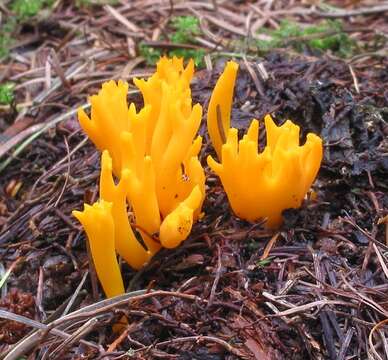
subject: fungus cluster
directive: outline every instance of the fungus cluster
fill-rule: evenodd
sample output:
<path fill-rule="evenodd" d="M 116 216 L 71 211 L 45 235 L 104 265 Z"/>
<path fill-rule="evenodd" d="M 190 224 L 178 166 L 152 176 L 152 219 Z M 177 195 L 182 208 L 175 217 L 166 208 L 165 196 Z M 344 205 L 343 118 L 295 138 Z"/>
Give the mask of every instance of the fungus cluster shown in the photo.
<path fill-rule="evenodd" d="M 144 100 L 144 107 L 137 112 L 135 105 L 127 102 L 128 84 L 121 81 L 104 83 L 98 94 L 90 97 L 91 109 L 90 117 L 80 108 L 78 115 L 81 126 L 101 153 L 100 199 L 92 205 L 84 204 L 84 211 L 73 211 L 74 215 L 82 224 L 87 234 L 96 271 L 106 295 L 110 297 L 123 293 L 124 287 L 117 259 L 116 252 L 134 269 L 140 269 L 161 247 L 174 248 L 187 238 L 200 214 L 205 195 L 205 179 L 204 170 L 198 158 L 203 139 L 197 135 L 202 116 L 201 104 L 192 105 L 190 83 L 194 73 L 194 66 L 191 60 L 185 68 L 182 59 L 162 57 L 158 63 L 156 71 L 149 79 L 135 79 L 134 83 L 139 88 Z M 272 228 L 281 225 L 283 209 L 299 207 L 316 176 L 322 159 L 322 140 L 310 132 L 304 145 L 299 146 L 299 127 L 288 120 L 281 126 L 276 126 L 269 114 L 265 118 L 267 144 L 261 152 L 258 145 L 259 125 L 258 120 L 253 120 L 246 134 L 240 141 L 237 130 L 230 127 L 230 117 L 238 65 L 230 60 L 226 66 L 217 83 L 210 100 L 207 119 L 208 132 L 218 158 L 218 162 L 209 156 L 207 160 L 210 167 L 220 178 L 233 211 L 239 217 L 252 222 L 265 217 L 267 227 Z"/>
<path fill-rule="evenodd" d="M 192 105 L 190 84 L 194 71 L 194 66 L 191 60 L 185 69 L 182 59 L 173 59 L 161 58 L 157 65 L 157 70 L 148 80 L 136 79 L 135 84 L 143 94 L 144 106 L 139 112 L 132 103 L 128 107 L 127 99 L 128 83 L 111 81 L 104 83 L 98 94 L 90 97 L 91 109 L 90 117 L 81 109 L 78 114 L 81 126 L 102 154 L 101 160 L 100 199 L 91 206 L 85 204 L 83 212 L 73 211 L 74 215 L 82 224 L 88 236 L 92 254 L 98 276 L 108 297 L 123 293 L 122 279 L 117 265 L 116 252 L 134 269 L 140 269 L 161 247 L 170 248 L 178 246 L 191 232 L 192 224 L 199 216 L 205 193 L 205 175 L 198 158 L 202 143 L 201 137 L 196 135 L 201 121 L 202 113 L 201 104 Z M 136 235 L 141 237 L 140 242 Z"/>
<path fill-rule="evenodd" d="M 265 116 L 266 145 L 261 153 L 258 142 L 259 134 L 259 124 L 258 120 L 252 120 L 249 129 L 242 139 L 238 141 L 238 130 L 230 127 L 230 118 L 235 80 L 239 66 L 231 60 L 227 64 L 216 85 L 210 101 L 207 119 L 209 134 L 220 162 L 215 161 L 210 155 L 207 160 L 209 166 L 219 176 L 233 211 L 238 217 L 251 221 L 255 221 L 261 218 L 265 218 L 267 228 L 277 228 L 282 223 L 282 211 L 289 208 L 299 208 L 319 170 L 322 158 L 322 139 L 313 133 L 308 133 L 305 145 L 299 145 L 299 127 L 288 120 L 281 126 L 276 126 L 270 115 Z"/>

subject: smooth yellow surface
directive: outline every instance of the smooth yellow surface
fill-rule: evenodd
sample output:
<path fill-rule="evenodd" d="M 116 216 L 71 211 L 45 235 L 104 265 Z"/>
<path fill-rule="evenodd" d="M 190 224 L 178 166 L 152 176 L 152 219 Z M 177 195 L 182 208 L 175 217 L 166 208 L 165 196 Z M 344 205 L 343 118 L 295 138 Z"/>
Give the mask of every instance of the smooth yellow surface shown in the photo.
<path fill-rule="evenodd" d="M 97 275 L 100 281 L 104 291 L 107 297 L 112 297 L 124 293 L 124 287 L 115 251 L 115 228 L 112 210 L 112 203 L 101 200 L 90 206 L 85 203 L 83 212 L 77 211 L 73 211 L 73 215 L 81 222 L 88 236 L 91 252 Z"/>
<path fill-rule="evenodd" d="M 157 64 L 157 70 L 149 79 L 134 79 L 134 84 L 138 87 L 142 94 L 144 100 L 144 104 L 152 106 L 150 120 L 147 124 L 146 131 L 146 144 L 147 154 L 149 154 L 152 147 L 160 148 L 159 141 L 164 142 L 166 138 L 158 139 L 155 133 L 155 128 L 158 124 L 164 128 L 169 128 L 170 122 L 162 123 L 159 118 L 161 113 L 162 104 L 165 104 L 167 94 L 164 94 L 162 87 L 166 85 L 172 87 L 175 91 L 175 98 L 180 101 L 180 107 L 185 117 L 189 116 L 191 109 L 191 92 L 190 85 L 194 72 L 194 64 L 191 59 L 185 69 L 183 62 L 183 58 L 178 58 L 174 57 L 170 59 L 162 57 Z"/>
<path fill-rule="evenodd" d="M 194 72 L 194 66 L 192 61 L 184 68 L 182 59 L 175 58 L 171 59 L 161 58 L 157 65 L 157 72 L 147 80 L 134 80 L 135 85 L 139 88 L 143 96 L 145 105 L 151 107 L 150 121 L 146 133 L 146 151 L 151 157 L 155 173 L 157 199 L 162 218 L 166 217 L 173 210 L 189 195 L 195 186 L 199 185 L 203 198 L 195 214 L 199 214 L 205 192 L 205 178 L 203 169 L 197 157 L 201 147 L 202 139 L 195 136 L 199 128 L 202 116 L 202 107 L 198 104 L 192 106 L 190 83 Z"/>
<path fill-rule="evenodd" d="M 115 228 L 115 246 L 116 250 L 124 259 L 129 265 L 135 269 L 141 268 L 149 259 L 151 255 L 137 240 L 130 225 L 127 213 L 127 204 L 126 202 L 127 190 L 131 181 L 131 175 L 129 171 L 123 170 L 121 178 L 118 184 L 115 185 L 112 174 L 112 160 L 107 150 L 105 150 L 102 155 L 101 166 L 100 189 L 100 198 L 108 202 L 112 202 L 112 212 Z"/>
<path fill-rule="evenodd" d="M 193 223 L 199 216 L 205 194 L 205 175 L 198 158 L 202 143 L 202 137 L 196 137 L 202 117 L 202 107 L 198 104 L 192 105 L 190 83 L 194 73 L 194 65 L 192 61 L 184 68 L 183 59 L 161 58 L 157 65 L 157 71 L 147 80 L 134 79 L 134 82 L 143 95 L 144 107 L 138 112 L 133 104 L 127 105 L 128 83 L 111 81 L 104 83 L 98 94 L 90 97 L 91 109 L 90 118 L 81 108 L 78 112 L 80 125 L 102 153 L 100 192 L 101 202 L 111 202 L 114 248 L 133 268 L 138 269 L 142 266 L 163 246 L 171 248 L 178 245 L 189 235 Z M 94 244 L 95 254 L 99 256 L 105 252 L 104 244 L 98 236 L 99 223 L 93 224 L 92 216 L 95 212 L 90 212 L 86 228 L 90 241 Z M 104 264 L 100 261 L 95 261 L 97 273 L 105 279 L 103 274 Z M 135 232 L 141 237 L 145 247 L 136 238 Z M 78 212 L 74 212 L 80 220 L 85 218 Z M 116 186 L 112 172 L 118 179 Z"/>
<path fill-rule="evenodd" d="M 102 83 L 102 89 L 95 95 L 89 97 L 89 101 L 91 105 L 91 114 L 90 119 L 81 107 L 78 111 L 78 118 L 81 126 L 86 133 L 100 151 L 108 150 L 113 160 L 113 166 L 116 176 L 119 176 L 121 172 L 121 153 L 118 139 L 122 131 L 129 131 L 130 119 L 127 102 L 128 84 L 120 80 L 117 84 L 114 80 Z"/>
<path fill-rule="evenodd" d="M 207 118 L 207 124 L 208 132 L 217 155 L 218 159 L 221 160 L 222 155 L 222 151 L 221 149 L 224 142 L 222 138 L 221 131 L 227 138 L 228 131 L 230 127 L 230 122 L 234 88 L 238 69 L 238 64 L 232 61 L 228 61 L 223 72 L 219 78 L 212 93 L 209 104 Z M 221 119 L 217 118 L 221 115 Z"/>
<path fill-rule="evenodd" d="M 163 247 L 168 248 L 174 248 L 180 245 L 181 242 L 186 239 L 189 234 L 190 234 L 193 222 L 194 211 L 200 206 L 202 199 L 202 193 L 198 186 L 196 186 L 188 197 L 184 201 L 179 204 L 177 208 L 166 217 L 161 225 L 159 237 Z"/>
<path fill-rule="evenodd" d="M 232 208 L 236 215 L 243 219 L 253 221 L 263 218 L 267 218 L 266 226 L 273 229 L 282 223 L 282 211 L 288 208 L 298 208 L 302 202 L 317 174 L 322 160 L 322 142 L 321 138 L 312 133 L 308 133 L 306 142 L 303 146 L 299 146 L 299 127 L 288 120 L 281 126 L 276 126 L 269 114 L 265 118 L 265 124 L 267 136 L 267 145 L 261 153 L 258 152 L 258 140 L 259 124 L 257 120 L 253 120 L 246 135 L 239 142 L 237 130 L 233 128 L 229 129 L 226 144 L 222 146 L 222 163 L 218 163 L 210 155 L 207 160 L 210 167 L 220 178 Z"/>
<path fill-rule="evenodd" d="M 139 137 L 138 133 L 123 132 L 121 135 L 121 144 L 123 151 L 123 172 L 127 173 L 130 180 L 127 184 L 126 189 L 126 194 L 128 201 L 131 206 L 136 219 L 136 223 L 139 227 L 138 231 L 141 233 L 143 239 L 152 256 L 160 249 L 160 244 L 157 243 L 149 236 L 158 233 L 161 221 L 160 216 L 160 212 L 156 193 L 154 168 L 150 156 L 138 157 L 138 162 L 136 161 L 137 157 L 135 139 Z"/>

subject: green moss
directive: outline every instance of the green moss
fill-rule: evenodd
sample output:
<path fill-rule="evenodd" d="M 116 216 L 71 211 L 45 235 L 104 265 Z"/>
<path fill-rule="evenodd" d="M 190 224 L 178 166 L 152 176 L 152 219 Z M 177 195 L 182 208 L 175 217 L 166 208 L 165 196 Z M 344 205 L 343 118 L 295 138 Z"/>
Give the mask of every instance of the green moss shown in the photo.
<path fill-rule="evenodd" d="M 200 68 L 204 66 L 204 61 L 203 59 L 205 55 L 205 50 L 203 49 L 177 49 L 170 51 L 169 54 L 170 57 L 174 56 L 178 57 L 182 57 L 186 60 L 187 60 L 192 58 L 196 67 Z"/>
<path fill-rule="evenodd" d="M 0 104 L 3 105 L 7 105 L 11 104 L 14 99 L 14 84 L 12 83 L 3 83 L 5 84 L 0 84 Z"/>
<path fill-rule="evenodd" d="M 273 262 L 271 261 L 275 258 L 272 256 L 267 257 L 266 259 L 257 261 L 256 264 L 257 267 L 264 267 L 269 265 Z"/>
<path fill-rule="evenodd" d="M 268 258 L 261 260 L 257 261 L 256 264 L 257 267 L 264 267 L 270 265 L 272 261 L 275 258 L 273 257 L 268 257 Z"/>
<path fill-rule="evenodd" d="M 193 16 L 180 16 L 178 17 L 174 17 L 171 21 L 171 26 L 175 31 L 170 37 L 171 42 L 176 44 L 181 43 L 191 43 L 195 41 L 194 37 L 200 34 L 199 20 Z"/>
<path fill-rule="evenodd" d="M 174 30 L 168 39 L 174 44 L 191 44 L 195 43 L 195 37 L 201 33 L 199 25 L 199 21 L 196 17 L 190 16 L 181 16 L 172 18 L 170 25 Z M 197 67 L 204 67 L 204 62 L 203 60 L 205 53 L 204 49 L 196 49 L 176 48 L 178 49 L 171 50 L 165 53 L 170 57 L 175 56 L 182 57 L 186 60 L 192 58 Z M 140 55 L 145 58 L 147 65 L 153 66 L 163 54 L 162 51 L 153 47 L 142 44 L 140 44 L 139 49 Z"/>
<path fill-rule="evenodd" d="M 139 52 L 141 56 L 145 59 L 147 65 L 152 66 L 156 63 L 162 54 L 160 50 L 150 46 L 148 46 L 142 43 L 140 43 L 139 48 Z"/>
<path fill-rule="evenodd" d="M 11 46 L 12 42 L 12 41 L 11 37 L 7 34 L 0 34 L 0 60 L 8 56 L 9 52 L 9 47 Z"/>
<path fill-rule="evenodd" d="M 15 30 L 17 21 L 15 17 L 10 17 L 5 21 L 0 30 L 0 60 L 6 57 L 9 53 L 9 49 L 13 42 L 12 34 Z"/>
<path fill-rule="evenodd" d="M 45 7 L 49 7 L 53 4 L 53 0 L 14 0 L 11 5 L 11 9 L 16 15 L 19 19 L 27 19 L 36 15 Z"/>
<path fill-rule="evenodd" d="M 14 42 L 13 35 L 17 32 L 18 26 L 27 22 L 31 18 L 35 16 L 42 10 L 49 7 L 53 4 L 54 0 L 15 0 L 10 2 L 10 8 L 15 15 L 4 18 L 0 28 L 0 60 L 8 56 L 10 48 Z"/>
<path fill-rule="evenodd" d="M 281 48 L 290 45 L 296 50 L 300 52 L 304 51 L 308 47 L 311 49 L 322 52 L 330 50 L 340 56 L 347 56 L 351 55 L 354 45 L 354 43 L 343 30 L 342 22 L 338 20 L 330 20 L 324 21 L 316 25 L 309 26 L 302 28 L 299 24 L 285 20 L 280 23 L 279 29 L 262 32 L 271 38 L 268 40 L 259 40 L 256 44 L 259 50 L 265 52 L 275 48 Z"/>

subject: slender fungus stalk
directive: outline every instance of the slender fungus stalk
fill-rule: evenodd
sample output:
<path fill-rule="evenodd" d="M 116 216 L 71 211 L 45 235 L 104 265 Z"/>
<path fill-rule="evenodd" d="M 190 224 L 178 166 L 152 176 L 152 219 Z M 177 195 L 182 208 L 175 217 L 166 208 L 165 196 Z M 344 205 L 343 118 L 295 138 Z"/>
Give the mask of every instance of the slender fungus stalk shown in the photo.
<path fill-rule="evenodd" d="M 85 203 L 83 212 L 77 211 L 73 211 L 73 215 L 81 222 L 87 234 L 89 240 L 91 252 L 97 275 L 100 281 L 104 291 L 108 298 L 124 293 L 124 287 L 115 252 L 115 230 L 114 221 L 112 213 L 112 203 L 101 200 L 90 206 Z"/>
<path fill-rule="evenodd" d="M 226 140 L 226 135 L 230 126 L 231 111 L 233 98 L 234 87 L 238 69 L 238 64 L 230 60 L 226 65 L 224 70 L 216 84 L 210 99 L 207 118 L 207 123 L 208 131 L 218 158 L 221 159 L 222 153 L 221 149 Z"/>

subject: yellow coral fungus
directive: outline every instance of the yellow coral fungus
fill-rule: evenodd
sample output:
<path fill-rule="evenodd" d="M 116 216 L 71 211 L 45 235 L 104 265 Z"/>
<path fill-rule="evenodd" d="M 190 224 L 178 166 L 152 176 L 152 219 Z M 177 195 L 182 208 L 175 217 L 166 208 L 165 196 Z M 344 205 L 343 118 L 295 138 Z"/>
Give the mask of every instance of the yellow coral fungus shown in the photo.
<path fill-rule="evenodd" d="M 226 136 L 230 126 L 230 119 L 233 97 L 234 87 L 238 69 L 238 64 L 230 60 L 226 65 L 224 70 L 217 82 L 211 96 L 208 109 L 207 122 L 208 131 L 218 158 L 221 159 L 222 153 L 221 149 L 226 140 Z"/>
<path fill-rule="evenodd" d="M 166 85 L 170 86 L 174 90 L 174 97 L 180 102 L 179 107 L 185 117 L 188 117 L 191 111 L 191 92 L 190 85 L 194 72 L 194 64 L 191 59 L 185 69 L 183 63 L 183 58 L 178 58 L 174 57 L 170 59 L 162 57 L 157 64 L 157 71 L 148 79 L 134 79 L 134 82 L 141 92 L 144 100 L 144 104 L 152 107 L 150 118 L 146 126 L 146 149 L 147 153 L 151 153 L 151 147 L 153 147 L 153 152 L 158 151 L 159 141 L 163 143 L 164 139 L 158 139 L 154 129 L 157 125 L 161 128 L 158 132 L 164 129 L 169 129 L 170 124 L 159 121 L 162 110 L 162 104 L 167 104 L 169 93 L 164 92 L 162 87 Z M 164 116 L 168 115 L 165 109 Z"/>
<path fill-rule="evenodd" d="M 116 250 L 125 260 L 129 265 L 136 269 L 141 268 L 148 260 L 150 256 L 149 252 L 139 243 L 134 234 L 130 225 L 127 213 L 127 206 L 126 197 L 130 186 L 133 182 L 131 178 L 131 173 L 127 169 L 123 170 L 119 183 L 115 185 L 112 174 L 112 160 L 107 150 L 102 153 L 101 166 L 100 189 L 100 198 L 107 202 L 112 203 L 112 211 L 115 233 L 114 237 Z M 154 247 L 161 248 L 156 243 Z"/>
<path fill-rule="evenodd" d="M 193 213 L 200 206 L 202 199 L 202 193 L 198 186 L 196 186 L 188 197 L 175 208 L 164 220 L 160 228 L 160 243 L 166 248 L 173 248 L 178 246 L 190 234 L 193 222 Z"/>
<path fill-rule="evenodd" d="M 81 222 L 88 236 L 91 252 L 98 277 L 99 278 L 105 293 L 108 297 L 112 297 L 124 293 L 124 287 L 120 271 L 116 257 L 115 248 L 115 229 L 112 211 L 112 203 L 101 200 L 91 206 L 86 204 L 84 206 L 84 211 L 73 211 L 73 215 Z"/>
<path fill-rule="evenodd" d="M 79 110 L 78 115 L 81 126 L 99 150 L 103 151 L 101 168 L 100 189 L 100 203 L 109 204 L 113 230 L 114 249 L 134 268 L 138 269 L 148 261 L 162 246 L 170 248 L 177 246 L 189 235 L 193 222 L 199 217 L 205 193 L 205 175 L 198 158 L 202 143 L 201 136 L 196 137 L 202 116 L 202 107 L 198 104 L 192 106 L 190 83 L 195 69 L 191 60 L 185 69 L 182 59 L 174 59 L 161 58 L 158 64 L 156 73 L 147 80 L 134 79 L 144 98 L 144 106 L 138 113 L 133 103 L 128 106 L 127 97 L 128 83 L 111 81 L 104 84 L 98 94 L 91 97 L 91 114 L 89 118 L 83 110 Z M 93 224 L 92 212 L 85 213 L 74 212 L 85 228 L 90 242 L 99 254 L 103 252 L 104 246 L 95 229 L 100 226 L 97 222 Z M 127 206 L 132 211 L 134 226 L 142 239 L 138 241 L 128 219 Z M 119 179 L 116 186 L 112 172 Z M 96 262 L 96 267 L 103 266 L 100 262 Z M 99 267 L 98 274 L 104 272 Z M 101 281 L 105 290 L 106 285 Z"/>
<path fill-rule="evenodd" d="M 316 176 L 318 172 L 322 158 L 322 141 L 316 134 L 308 133 L 306 142 L 303 146 L 299 146 L 299 127 L 288 120 L 281 126 L 276 126 L 271 117 L 267 114 L 265 121 L 267 145 L 261 153 L 258 152 L 258 142 L 259 124 L 257 120 L 253 120 L 246 135 L 239 142 L 237 129 L 232 128 L 228 129 L 226 143 L 221 146 L 222 155 L 220 163 L 216 162 L 210 155 L 207 160 L 209 165 L 220 178 L 232 208 L 236 215 L 246 220 L 253 221 L 263 218 L 267 218 L 266 226 L 273 229 L 282 223 L 282 211 L 288 208 L 298 208 Z M 220 106 L 231 107 L 229 101 L 225 99 L 225 104 Z M 210 120 L 211 126 L 216 127 L 215 120 Z M 212 143 L 218 140 L 211 136 Z"/>

